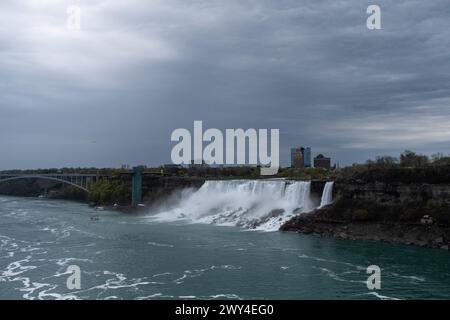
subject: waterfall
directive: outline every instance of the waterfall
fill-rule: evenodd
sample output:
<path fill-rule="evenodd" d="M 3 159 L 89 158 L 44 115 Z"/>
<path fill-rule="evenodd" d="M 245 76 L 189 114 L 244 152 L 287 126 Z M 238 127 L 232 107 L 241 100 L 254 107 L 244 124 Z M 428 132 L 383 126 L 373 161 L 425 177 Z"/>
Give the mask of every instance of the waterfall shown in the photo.
<path fill-rule="evenodd" d="M 322 194 L 321 201 L 319 208 L 321 208 L 331 203 L 332 203 L 332 196 L 333 186 L 334 182 L 326 182 L 324 189 Z"/>
<path fill-rule="evenodd" d="M 314 207 L 310 195 L 310 181 L 270 180 L 229 180 L 227 181 L 206 181 L 200 189 L 189 194 L 185 194 L 175 208 L 164 212 L 158 213 L 154 218 L 166 220 L 172 220 L 185 219 L 192 222 L 236 226 L 252 229 L 269 231 L 278 230 L 281 225 L 292 217 L 300 213 L 311 211 Z"/>

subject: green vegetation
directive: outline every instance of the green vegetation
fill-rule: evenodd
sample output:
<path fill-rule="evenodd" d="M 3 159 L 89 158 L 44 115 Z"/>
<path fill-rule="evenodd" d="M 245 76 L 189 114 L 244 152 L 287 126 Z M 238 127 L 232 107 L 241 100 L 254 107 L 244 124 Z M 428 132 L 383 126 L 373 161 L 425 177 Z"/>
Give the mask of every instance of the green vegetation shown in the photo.
<path fill-rule="evenodd" d="M 428 183 L 432 184 L 441 183 L 450 183 L 450 157 L 439 154 L 435 154 L 430 157 L 407 150 L 401 154 L 399 159 L 389 156 L 380 156 L 373 160 L 367 160 L 365 164 L 355 164 L 341 169 L 337 175 L 338 180 L 357 180 L 363 183 L 377 182 L 391 183 L 395 182 L 402 183 Z"/>
<path fill-rule="evenodd" d="M 128 205 L 131 201 L 131 183 L 127 181 L 115 180 L 104 180 L 99 182 L 95 183 L 90 186 L 90 192 L 88 198 L 89 201 L 98 204 L 111 204 L 115 203 L 123 205 Z"/>
<path fill-rule="evenodd" d="M 63 184 L 63 188 L 62 191 L 57 194 L 54 198 L 67 199 L 82 201 L 86 201 L 87 197 L 87 195 L 86 191 L 80 189 L 72 186 L 64 186 Z"/>
<path fill-rule="evenodd" d="M 338 172 L 334 171 L 327 170 L 322 168 L 280 168 L 279 172 L 277 176 L 291 179 L 302 180 L 328 180 L 330 179 L 335 180 L 338 176 Z"/>
<path fill-rule="evenodd" d="M 354 175 L 349 176 L 347 180 L 353 180 L 362 183 L 372 183 L 376 182 L 389 183 L 400 183 L 411 184 L 416 183 L 439 184 L 443 184 L 450 183 L 450 167 L 444 166 L 446 167 L 433 167 L 411 168 L 393 167 L 395 168 L 374 168 L 352 174 Z"/>
<path fill-rule="evenodd" d="M 167 168 L 161 167 L 156 172 L 153 170 L 156 174 L 161 174 L 165 176 L 169 175 L 181 177 L 200 177 L 206 179 L 243 179 L 260 178 L 260 173 L 259 175 L 260 170 L 258 167 L 248 166 L 222 167 L 196 166 L 198 167 L 184 168 L 186 167 L 171 168 Z"/>

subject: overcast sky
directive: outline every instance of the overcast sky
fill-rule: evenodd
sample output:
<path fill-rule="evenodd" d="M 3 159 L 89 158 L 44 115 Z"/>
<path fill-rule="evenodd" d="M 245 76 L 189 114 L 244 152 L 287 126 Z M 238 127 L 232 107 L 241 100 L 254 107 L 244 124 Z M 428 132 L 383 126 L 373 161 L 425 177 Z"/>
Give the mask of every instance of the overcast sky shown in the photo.
<path fill-rule="evenodd" d="M 406 148 L 425 153 L 450 153 L 450 7 L 447 0 L 394 0 L 390 1 L 338 0 L 192 0 L 130 0 L 1 0 L 0 8 L 0 169 L 76 166 L 118 167 L 122 164 L 142 164 L 153 165 L 170 162 L 171 132 L 177 128 L 193 129 L 193 120 L 203 120 L 204 128 L 280 128 L 281 164 L 289 163 L 289 147 L 299 145 L 311 146 L 314 154 L 323 153 L 344 164 L 364 161 L 368 158 L 384 154 L 397 155 Z M 381 7 L 382 30 L 367 30 L 367 6 L 376 3 Z M 70 4 L 81 7 L 81 30 L 68 30 L 66 9 Z"/>

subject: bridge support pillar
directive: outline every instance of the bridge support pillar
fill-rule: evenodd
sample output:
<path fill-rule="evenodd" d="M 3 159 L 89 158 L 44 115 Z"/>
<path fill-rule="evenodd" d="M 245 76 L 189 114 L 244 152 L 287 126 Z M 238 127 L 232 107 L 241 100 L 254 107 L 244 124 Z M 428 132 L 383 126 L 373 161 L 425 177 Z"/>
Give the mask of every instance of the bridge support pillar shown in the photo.
<path fill-rule="evenodd" d="M 132 201 L 131 205 L 135 207 L 136 206 L 141 202 L 142 198 L 142 177 L 143 167 L 139 166 L 137 167 L 133 167 L 132 184 Z"/>

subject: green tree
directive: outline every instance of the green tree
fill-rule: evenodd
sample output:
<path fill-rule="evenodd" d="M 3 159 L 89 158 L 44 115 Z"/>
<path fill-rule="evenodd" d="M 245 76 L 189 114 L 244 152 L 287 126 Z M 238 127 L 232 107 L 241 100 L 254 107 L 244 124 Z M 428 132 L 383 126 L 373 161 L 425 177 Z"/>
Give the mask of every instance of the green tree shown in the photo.
<path fill-rule="evenodd" d="M 425 155 L 419 155 L 409 150 L 405 150 L 400 156 L 400 165 L 403 167 L 423 167 L 428 165 L 429 164 L 429 160 L 427 156 Z"/>

